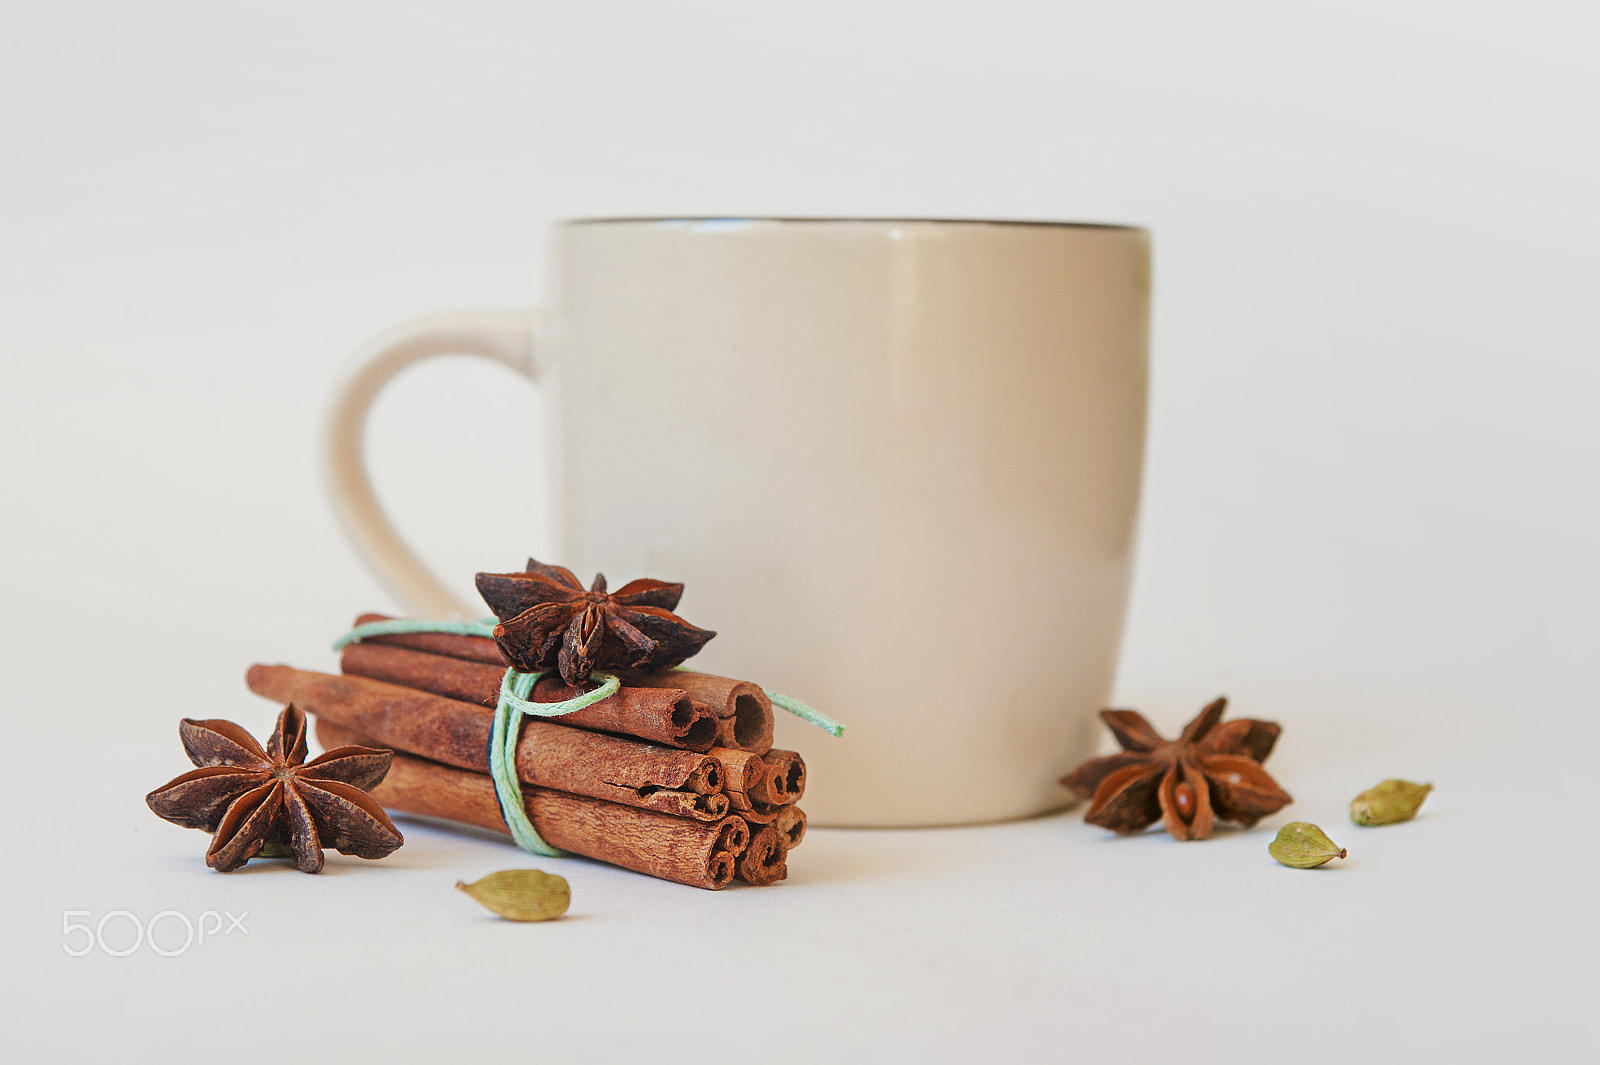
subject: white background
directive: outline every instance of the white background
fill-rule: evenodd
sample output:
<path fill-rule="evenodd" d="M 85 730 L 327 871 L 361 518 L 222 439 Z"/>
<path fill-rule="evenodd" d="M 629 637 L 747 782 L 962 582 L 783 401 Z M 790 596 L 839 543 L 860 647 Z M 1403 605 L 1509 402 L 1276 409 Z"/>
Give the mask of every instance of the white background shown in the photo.
<path fill-rule="evenodd" d="M 1599 216 L 1594 25 L 1575 5 L 1393 4 L 342 3 L 22 4 L 0 6 L 0 688 L 7 738 L 0 840 L 0 1019 L 22 1058 L 432 1057 L 502 1050 L 554 1060 L 972 1059 L 990 1054 L 1130 1060 L 1584 1058 L 1600 1046 L 1579 1004 L 1593 1005 L 1596 569 Z M 225 878 L 202 868 L 203 839 L 156 821 L 140 797 L 184 768 L 175 719 L 223 715 L 262 732 L 275 710 L 242 689 L 250 660 L 328 667 L 327 639 L 360 609 L 393 606 L 342 541 L 319 494 L 314 425 L 338 363 L 373 331 L 426 310 L 530 305 L 540 288 L 542 230 L 563 216 L 739 213 L 999 217 L 1137 222 L 1156 234 L 1152 417 L 1138 571 L 1117 696 L 1171 730 L 1216 693 L 1286 729 L 1270 767 L 1299 801 L 1263 826 L 1198 844 L 1110 839 L 1072 814 L 1006 826 L 922 832 L 814 832 L 778 889 L 707 894 L 573 861 L 574 915 L 559 925 L 513 926 L 479 916 L 449 884 L 524 860 L 498 843 L 406 823 L 408 846 L 379 866 L 334 857 L 318 879 L 266 862 Z M 371 436 L 382 491 L 421 548 L 465 589 L 474 569 L 509 565 L 547 543 L 536 478 L 508 505 L 484 503 L 509 473 L 489 457 L 539 434 L 532 390 L 492 367 L 448 362 L 409 373 L 382 402 Z M 249 930 L 176 956 L 65 956 L 61 911 L 199 912 L 247 909 Z M 1440 790 L 1412 825 L 1356 831 L 1341 813 L 1351 793 L 1393 774 L 1434 780 Z M 1291 873 L 1264 857 L 1277 824 L 1316 819 L 1352 851 L 1341 869 Z"/>

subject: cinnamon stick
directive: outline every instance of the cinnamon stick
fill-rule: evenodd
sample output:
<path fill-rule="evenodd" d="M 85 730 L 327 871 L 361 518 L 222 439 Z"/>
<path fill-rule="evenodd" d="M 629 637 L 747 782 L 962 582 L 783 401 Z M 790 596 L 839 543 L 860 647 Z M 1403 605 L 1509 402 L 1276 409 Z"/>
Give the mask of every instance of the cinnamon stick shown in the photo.
<path fill-rule="evenodd" d="M 736 877 L 753 886 L 765 886 L 787 877 L 786 850 L 783 839 L 771 823 L 765 824 L 750 824 L 750 843 L 736 861 Z"/>
<path fill-rule="evenodd" d="M 710 706 L 722 725 L 715 744 L 765 753 L 772 745 L 773 720 L 770 700 L 758 684 L 689 670 L 674 670 L 656 674 L 628 672 L 621 676 L 627 686 L 685 691 L 692 700 Z M 371 645 L 405 648 L 477 663 L 498 666 L 502 676 L 507 665 L 494 641 L 486 637 L 461 636 L 442 634 L 402 634 L 367 638 L 348 649 Z M 393 619 L 379 614 L 361 614 L 356 620 L 357 624 Z M 457 698 L 480 701 L 477 697 L 439 692 Z M 393 677 L 381 676 L 376 678 L 417 686 Z M 498 676 L 493 690 L 498 693 Z"/>
<path fill-rule="evenodd" d="M 798 752 L 773 748 L 767 752 L 762 759 L 772 768 L 774 780 L 773 787 L 774 796 L 770 801 L 784 803 L 796 803 L 804 794 L 806 779 L 806 769 L 804 761 Z"/>
<path fill-rule="evenodd" d="M 624 687 L 611 697 L 560 718 L 563 725 L 621 733 L 688 750 L 707 751 L 713 743 L 719 724 L 710 707 L 696 704 L 682 689 Z M 364 641 L 345 647 L 340 667 L 346 674 L 380 680 L 489 708 L 496 707 L 506 668 L 375 642 Z M 531 700 L 538 702 L 560 702 L 582 693 L 554 677 L 536 683 Z"/>
<path fill-rule="evenodd" d="M 721 723 L 716 742 L 718 746 L 735 748 L 761 753 L 768 751 L 773 744 L 773 716 L 770 699 L 758 684 L 689 670 L 678 669 L 659 673 L 641 673 L 629 671 L 619 674 L 624 684 L 646 687 L 682 689 L 692 700 L 711 706 Z"/>
<path fill-rule="evenodd" d="M 805 775 L 804 763 L 795 751 L 773 751 L 764 756 L 745 751 L 718 747 L 708 752 L 722 766 L 724 786 L 734 810 L 748 819 L 761 823 L 771 822 L 780 809 L 793 804 L 804 791 Z"/>
<path fill-rule="evenodd" d="M 439 655 L 499 666 L 502 672 L 508 666 L 494 641 L 487 638 L 436 633 L 415 633 L 364 638 L 362 642 L 410 648 Z M 371 622 L 396 620 L 386 615 L 371 613 L 358 616 L 355 622 L 357 626 Z"/>
<path fill-rule="evenodd" d="M 515 759 L 517 777 L 531 784 L 703 821 L 717 820 L 729 812 L 729 799 L 722 792 L 723 775 L 720 764 L 709 756 L 568 727 L 551 721 L 529 718 L 524 724 Z M 358 676 L 336 676 L 277 666 L 255 665 L 247 672 L 247 683 L 253 692 L 284 703 L 290 702 L 330 723 L 362 732 L 385 746 L 465 769 L 487 773 L 487 748 L 494 712 L 475 705 Z"/>
<path fill-rule="evenodd" d="M 727 885 L 735 873 L 737 860 L 749 844 L 749 828 L 741 818 L 732 815 L 715 822 L 704 823 L 537 787 L 523 788 L 525 810 L 541 837 L 555 847 L 667 880 L 713 890 Z M 369 793 L 389 809 L 470 824 L 508 835 L 491 780 L 484 775 L 396 752 L 386 778 Z M 326 748 L 352 743 L 369 746 L 383 745 L 358 733 L 319 719 L 316 726 L 317 738 Z"/>
<path fill-rule="evenodd" d="M 706 753 L 720 764 L 724 791 L 747 794 L 753 789 L 760 789 L 765 785 L 771 772 L 761 755 L 742 750 L 725 748 L 713 748 Z"/>
<path fill-rule="evenodd" d="M 771 801 L 773 777 L 772 769 L 761 756 L 747 751 L 718 747 L 707 753 L 721 765 L 724 787 L 733 809 L 742 815 L 764 824 L 772 819 L 778 804 Z"/>
<path fill-rule="evenodd" d="M 807 828 L 807 817 L 798 806 L 784 806 L 777 811 L 772 823 L 774 828 L 785 841 L 786 850 L 792 850 L 802 842 Z"/>

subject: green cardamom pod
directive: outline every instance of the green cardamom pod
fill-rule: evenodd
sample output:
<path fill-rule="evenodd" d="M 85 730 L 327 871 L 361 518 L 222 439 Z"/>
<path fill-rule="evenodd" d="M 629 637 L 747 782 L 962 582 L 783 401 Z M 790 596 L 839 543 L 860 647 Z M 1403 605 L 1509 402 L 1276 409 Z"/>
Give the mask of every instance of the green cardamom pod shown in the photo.
<path fill-rule="evenodd" d="M 515 869 L 491 873 L 471 884 L 459 880 L 455 886 L 472 897 L 483 906 L 502 917 L 517 921 L 542 921 L 561 917 L 570 905 L 570 886 L 563 877 L 532 869 Z"/>
<path fill-rule="evenodd" d="M 1345 858 L 1348 851 L 1339 847 L 1317 826 L 1307 822 L 1292 822 L 1282 827 L 1274 841 L 1269 846 L 1269 854 L 1281 864 L 1292 867 L 1309 869 L 1320 866 L 1335 858 Z"/>
<path fill-rule="evenodd" d="M 1392 824 L 1412 819 L 1433 788 L 1432 784 L 1418 784 L 1398 779 L 1389 779 L 1359 794 L 1351 803 L 1351 819 L 1357 824 L 1367 826 Z"/>

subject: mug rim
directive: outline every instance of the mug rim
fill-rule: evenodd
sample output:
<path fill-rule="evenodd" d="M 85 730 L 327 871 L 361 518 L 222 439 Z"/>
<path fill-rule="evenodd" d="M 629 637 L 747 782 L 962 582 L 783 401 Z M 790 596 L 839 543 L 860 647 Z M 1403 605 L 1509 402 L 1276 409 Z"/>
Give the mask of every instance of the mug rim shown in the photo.
<path fill-rule="evenodd" d="M 877 216 L 848 217 L 840 216 L 763 216 L 730 215 L 722 216 L 664 215 L 660 216 L 607 216 L 564 219 L 556 224 L 563 226 L 586 226 L 632 224 L 687 224 L 754 223 L 812 224 L 980 225 L 1072 229 L 1114 230 L 1133 232 L 1148 232 L 1147 227 L 1122 223 L 984 218 L 924 218 Z"/>

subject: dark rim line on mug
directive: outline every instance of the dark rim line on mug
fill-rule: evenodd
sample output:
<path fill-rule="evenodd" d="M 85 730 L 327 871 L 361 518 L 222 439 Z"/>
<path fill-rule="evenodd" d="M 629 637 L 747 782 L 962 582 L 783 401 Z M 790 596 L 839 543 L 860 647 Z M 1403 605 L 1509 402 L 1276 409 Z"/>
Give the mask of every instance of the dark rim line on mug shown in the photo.
<path fill-rule="evenodd" d="M 1116 223 L 1039 220 L 958 218 L 840 217 L 747 216 L 621 216 L 617 217 L 586 217 L 558 221 L 557 225 L 670 224 L 760 223 L 806 224 L 918 224 L 981 225 L 1017 227 L 1072 228 L 1146 232 L 1145 227 Z"/>

